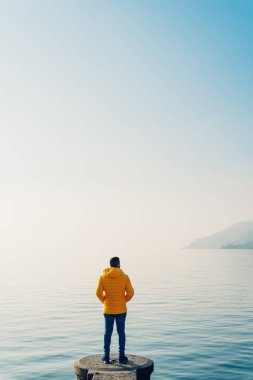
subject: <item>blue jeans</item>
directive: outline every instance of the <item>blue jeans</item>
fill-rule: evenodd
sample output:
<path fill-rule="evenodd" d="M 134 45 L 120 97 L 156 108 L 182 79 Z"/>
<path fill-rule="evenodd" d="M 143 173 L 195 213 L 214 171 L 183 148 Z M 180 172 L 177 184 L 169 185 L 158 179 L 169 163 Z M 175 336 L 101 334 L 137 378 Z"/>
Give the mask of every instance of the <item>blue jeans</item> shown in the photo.
<path fill-rule="evenodd" d="M 104 316 L 105 320 L 105 324 L 104 345 L 104 353 L 109 356 L 110 352 L 111 337 L 113 332 L 114 320 L 116 320 L 117 331 L 119 339 L 119 355 L 124 355 L 125 353 L 125 344 L 126 340 L 125 333 L 125 326 L 126 314 L 128 313 L 114 314 L 106 314 L 105 312 Z"/>

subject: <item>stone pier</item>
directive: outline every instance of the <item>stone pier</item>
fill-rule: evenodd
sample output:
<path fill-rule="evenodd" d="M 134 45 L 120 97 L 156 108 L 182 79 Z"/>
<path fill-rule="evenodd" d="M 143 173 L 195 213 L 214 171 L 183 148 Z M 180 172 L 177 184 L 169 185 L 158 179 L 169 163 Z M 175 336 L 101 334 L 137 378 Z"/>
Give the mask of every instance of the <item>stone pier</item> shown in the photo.
<path fill-rule="evenodd" d="M 103 363 L 100 359 L 102 355 L 92 355 L 90 356 L 84 357 L 78 360 L 74 364 L 74 371 L 77 377 L 77 380 L 150 380 L 150 377 L 154 369 L 154 365 L 153 361 L 147 358 L 135 355 L 127 355 L 129 360 L 127 364 L 119 364 L 118 360 L 118 356 L 112 354 L 110 364 Z"/>

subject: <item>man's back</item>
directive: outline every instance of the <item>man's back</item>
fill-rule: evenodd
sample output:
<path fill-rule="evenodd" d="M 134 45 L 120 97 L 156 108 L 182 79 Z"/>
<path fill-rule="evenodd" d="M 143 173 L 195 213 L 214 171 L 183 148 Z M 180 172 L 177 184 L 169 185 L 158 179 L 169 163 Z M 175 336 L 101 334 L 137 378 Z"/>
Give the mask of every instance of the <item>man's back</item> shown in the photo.
<path fill-rule="evenodd" d="M 119 314 L 127 312 L 126 303 L 134 296 L 134 291 L 129 278 L 120 268 L 116 267 L 112 267 L 104 270 L 102 276 L 100 277 L 97 289 L 96 294 L 101 301 L 104 305 L 104 313 L 111 314 Z"/>

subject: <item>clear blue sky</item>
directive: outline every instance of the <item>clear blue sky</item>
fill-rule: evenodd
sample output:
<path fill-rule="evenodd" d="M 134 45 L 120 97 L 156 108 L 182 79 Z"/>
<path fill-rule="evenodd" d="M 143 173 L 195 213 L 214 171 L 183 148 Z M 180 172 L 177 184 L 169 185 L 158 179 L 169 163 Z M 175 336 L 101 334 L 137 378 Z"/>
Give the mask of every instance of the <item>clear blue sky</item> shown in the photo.
<path fill-rule="evenodd" d="M 238 221 L 253 219 L 253 180 L 252 176 L 253 152 L 252 102 L 253 80 L 253 2 L 244 0 L 114 1 L 10 1 L 0 1 L 1 60 L 0 85 L 1 108 L 0 127 L 1 188 L 0 193 L 2 239 L 0 243 L 2 252 L 60 252 L 67 255 L 70 251 L 99 253 L 165 251 L 173 247 L 183 246 L 196 237 L 214 232 Z"/>

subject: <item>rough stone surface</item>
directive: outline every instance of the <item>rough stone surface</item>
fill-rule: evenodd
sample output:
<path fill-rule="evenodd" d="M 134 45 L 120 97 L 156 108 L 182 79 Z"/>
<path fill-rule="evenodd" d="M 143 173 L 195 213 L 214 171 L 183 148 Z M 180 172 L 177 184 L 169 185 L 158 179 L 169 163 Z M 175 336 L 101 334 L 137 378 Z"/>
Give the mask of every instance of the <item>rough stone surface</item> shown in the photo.
<path fill-rule="evenodd" d="M 128 380 L 149 380 L 150 376 L 154 369 L 154 365 L 153 361 L 147 358 L 135 355 L 130 354 L 128 357 L 128 363 L 124 364 L 119 364 L 117 355 L 111 355 L 111 359 L 110 364 L 103 363 L 100 359 L 101 355 L 93 355 L 82 358 L 76 361 L 74 365 L 74 371 L 77 376 L 77 380 L 107 380 L 111 379 Z"/>
<path fill-rule="evenodd" d="M 136 373 L 130 372 L 111 372 L 109 373 L 104 373 L 94 374 L 92 380 L 136 380 Z"/>

